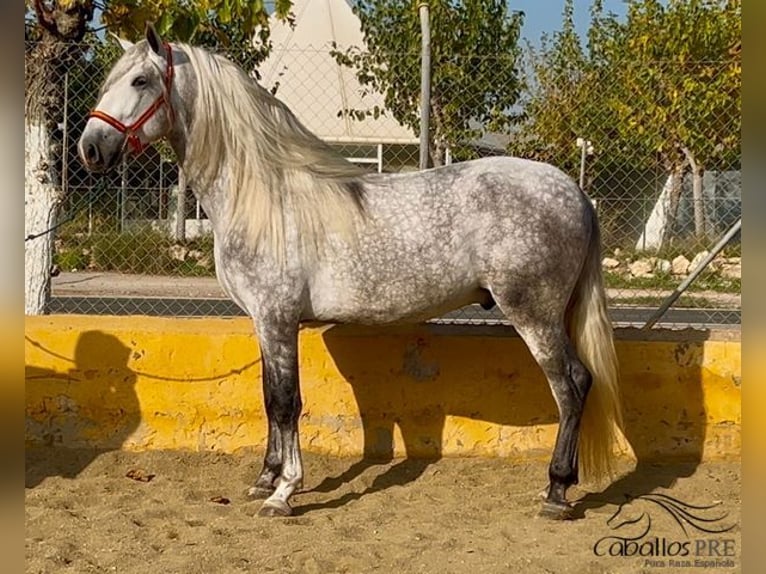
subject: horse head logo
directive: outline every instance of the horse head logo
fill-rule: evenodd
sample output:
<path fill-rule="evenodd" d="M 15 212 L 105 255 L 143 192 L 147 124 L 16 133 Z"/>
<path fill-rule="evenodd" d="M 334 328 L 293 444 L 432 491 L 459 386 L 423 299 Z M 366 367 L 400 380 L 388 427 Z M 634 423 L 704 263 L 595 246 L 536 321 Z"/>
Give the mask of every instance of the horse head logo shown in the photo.
<path fill-rule="evenodd" d="M 735 525 L 722 523 L 728 516 L 728 512 L 722 512 L 716 509 L 720 506 L 721 500 L 709 505 L 693 505 L 667 495 L 659 493 L 652 493 L 626 499 L 617 509 L 607 521 L 607 525 L 620 532 L 631 531 L 631 526 L 641 532 L 636 536 L 630 536 L 631 539 L 641 538 L 649 532 L 652 522 L 652 515 L 660 511 L 669 515 L 672 519 L 681 529 L 688 538 L 690 531 L 718 534 L 730 531 Z"/>

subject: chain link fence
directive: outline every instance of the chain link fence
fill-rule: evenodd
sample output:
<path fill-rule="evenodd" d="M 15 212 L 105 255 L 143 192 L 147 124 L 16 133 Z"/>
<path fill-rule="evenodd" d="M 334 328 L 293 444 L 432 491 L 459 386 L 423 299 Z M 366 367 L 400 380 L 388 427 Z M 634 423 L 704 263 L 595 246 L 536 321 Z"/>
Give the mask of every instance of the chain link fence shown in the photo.
<path fill-rule="evenodd" d="M 518 102 L 499 117 L 491 89 L 473 94 L 470 81 L 432 84 L 432 161 L 436 165 L 490 155 L 519 154 L 555 164 L 579 181 L 595 204 L 602 225 L 603 265 L 613 318 L 617 324 L 640 325 L 694 269 L 723 234 L 741 218 L 740 118 L 739 93 L 717 98 L 677 91 L 727 72 L 731 61 L 688 64 L 660 63 L 650 71 L 649 91 L 628 85 L 630 64 L 589 76 L 531 77 L 507 90 L 519 90 Z M 84 170 L 75 149 L 88 111 L 94 106 L 101 82 L 121 51 L 110 43 L 82 45 L 81 57 L 61 75 L 62 117 L 54 132 L 61 144 L 57 159 L 64 201 L 55 235 L 54 278 L 49 312 L 193 315 L 238 315 L 243 313 L 224 297 L 216 281 L 211 230 L 206 216 L 190 189 L 179 191 L 179 168 L 166 145 L 156 145 L 124 163 L 114 174 L 94 176 Z M 419 56 L 412 55 L 411 95 L 402 87 L 388 91 L 333 56 L 330 49 L 283 50 L 276 46 L 266 61 L 250 69 L 260 82 L 284 101 L 308 127 L 349 159 L 375 172 L 418 170 Z M 738 234 L 696 279 L 659 324 L 680 327 L 740 324 L 741 288 L 741 254 Z M 457 66 L 469 77 L 493 73 L 503 59 L 467 55 L 432 62 L 434 66 Z M 441 322 L 503 323 L 500 312 L 471 306 L 447 315 Z"/>

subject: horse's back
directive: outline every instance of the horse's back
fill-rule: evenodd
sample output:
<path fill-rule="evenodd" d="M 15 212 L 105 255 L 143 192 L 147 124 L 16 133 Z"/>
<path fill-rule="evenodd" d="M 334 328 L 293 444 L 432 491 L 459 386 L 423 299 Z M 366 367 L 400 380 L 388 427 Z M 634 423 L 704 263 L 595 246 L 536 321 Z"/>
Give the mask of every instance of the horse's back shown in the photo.
<path fill-rule="evenodd" d="M 561 170 L 547 163 L 511 156 L 498 156 L 472 160 L 416 172 L 373 175 L 366 180 L 365 185 L 374 210 L 384 211 L 401 201 L 409 201 L 412 210 L 420 206 L 429 205 L 435 209 L 447 209 L 460 206 L 462 211 L 451 214 L 454 219 L 462 213 L 470 218 L 474 213 L 495 212 L 511 209 L 515 211 L 533 205 L 537 209 L 548 206 L 554 209 L 562 207 L 576 208 L 581 205 L 583 197 L 575 181 Z M 406 205 L 396 205 L 397 208 L 406 209 Z"/>
<path fill-rule="evenodd" d="M 497 276 L 512 282 L 534 268 L 542 274 L 576 274 L 589 236 L 583 225 L 583 196 L 572 179 L 550 165 L 516 158 L 499 158 L 481 159 L 408 174 L 386 174 L 370 177 L 365 183 L 366 222 L 361 228 L 355 245 L 342 247 L 332 255 L 322 259 L 311 274 L 309 285 L 311 316 L 323 320 L 378 322 L 423 317 L 472 302 L 487 302 L 487 287 Z"/>
<path fill-rule="evenodd" d="M 417 245 L 452 245 L 457 249 L 478 249 L 485 252 L 498 248 L 519 252 L 521 248 L 534 246 L 538 253 L 557 250 L 567 243 L 587 243 L 592 215 L 592 207 L 573 179 L 559 169 L 549 164 L 521 158 L 503 156 L 479 159 L 408 174 L 383 175 L 369 180 L 367 187 L 373 235 L 377 226 Z"/>

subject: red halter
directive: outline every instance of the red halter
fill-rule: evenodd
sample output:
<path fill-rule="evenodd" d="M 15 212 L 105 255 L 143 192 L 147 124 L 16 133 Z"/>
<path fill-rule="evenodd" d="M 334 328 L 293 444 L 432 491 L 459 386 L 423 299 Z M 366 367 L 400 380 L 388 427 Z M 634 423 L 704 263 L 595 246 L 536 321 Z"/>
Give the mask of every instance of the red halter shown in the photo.
<path fill-rule="evenodd" d="M 127 142 L 137 156 L 145 147 L 136 133 L 141 127 L 145 123 L 152 117 L 163 104 L 166 104 L 171 122 L 173 121 L 174 115 L 173 109 L 169 97 L 174 72 L 171 47 L 168 43 L 164 43 L 166 54 L 167 65 L 164 79 L 165 89 L 163 92 L 145 112 L 134 122 L 130 125 L 126 125 L 106 113 L 96 110 L 91 111 L 88 115 L 88 118 L 97 118 L 109 124 L 120 132 L 126 134 Z"/>

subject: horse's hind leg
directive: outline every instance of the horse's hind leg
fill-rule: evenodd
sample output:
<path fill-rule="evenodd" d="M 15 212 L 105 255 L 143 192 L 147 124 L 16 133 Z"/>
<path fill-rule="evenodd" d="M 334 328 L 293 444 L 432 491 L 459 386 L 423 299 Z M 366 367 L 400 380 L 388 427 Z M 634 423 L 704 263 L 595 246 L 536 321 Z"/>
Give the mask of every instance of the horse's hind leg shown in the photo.
<path fill-rule="evenodd" d="M 540 514 L 555 519 L 571 518 L 572 508 L 566 497 L 567 488 L 578 482 L 578 466 L 577 453 L 580 425 L 586 398 L 592 382 L 591 374 L 577 357 L 571 344 L 567 340 L 563 357 L 557 357 L 541 364 L 551 387 L 560 415 L 559 427 L 549 470 L 550 486 Z"/>
<path fill-rule="evenodd" d="M 556 519 L 571 518 L 573 509 L 566 497 L 567 488 L 578 482 L 578 465 L 577 452 L 580 424 L 586 397 L 591 385 L 591 375 L 576 355 L 574 348 L 561 321 L 553 325 L 550 320 L 534 319 L 514 311 L 498 301 L 499 305 L 512 322 L 546 376 L 558 407 L 560 418 L 556 441 L 549 469 L 550 483 L 541 515 Z"/>

